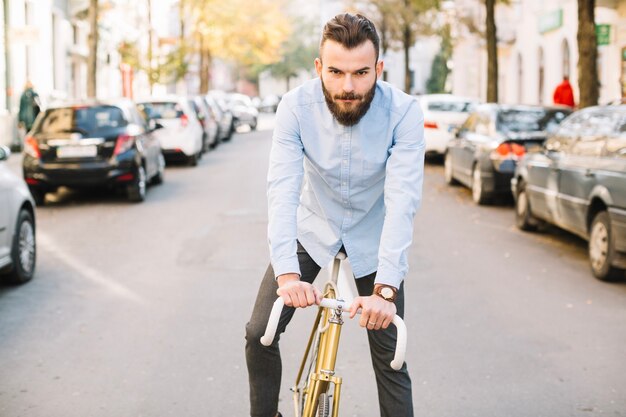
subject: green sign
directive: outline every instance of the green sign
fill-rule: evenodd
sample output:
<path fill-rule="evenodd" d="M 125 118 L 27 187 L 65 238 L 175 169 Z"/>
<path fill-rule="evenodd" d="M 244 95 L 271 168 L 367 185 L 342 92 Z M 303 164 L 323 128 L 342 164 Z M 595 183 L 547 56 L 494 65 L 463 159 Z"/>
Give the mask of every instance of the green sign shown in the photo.
<path fill-rule="evenodd" d="M 539 32 L 544 33 L 560 28 L 563 24 L 563 9 L 559 9 L 552 12 L 544 14 L 539 17 Z"/>
<path fill-rule="evenodd" d="M 608 24 L 596 24 L 595 29 L 596 29 L 597 45 L 598 46 L 610 45 L 610 32 L 611 26 Z"/>

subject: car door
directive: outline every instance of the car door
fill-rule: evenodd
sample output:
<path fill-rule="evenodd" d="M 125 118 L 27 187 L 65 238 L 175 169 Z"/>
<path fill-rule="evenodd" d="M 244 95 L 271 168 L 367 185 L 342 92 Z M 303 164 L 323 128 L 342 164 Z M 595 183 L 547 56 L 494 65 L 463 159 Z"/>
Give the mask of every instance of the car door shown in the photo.
<path fill-rule="evenodd" d="M 603 164 L 604 174 L 599 180 L 602 181 L 602 185 L 607 189 L 612 201 L 612 206 L 608 208 L 614 229 L 615 243 L 615 249 L 621 252 L 626 252 L 626 110 L 622 110 L 622 113 L 613 135 L 607 139 L 605 151 L 606 153 L 605 164 Z"/>
<path fill-rule="evenodd" d="M 129 106 L 129 112 L 132 123 L 138 126 L 141 131 L 139 135 L 140 140 L 145 159 L 146 171 L 147 178 L 152 178 L 157 172 L 158 168 L 157 155 L 154 149 L 154 143 L 156 139 L 150 130 L 145 118 L 140 113 L 138 109 L 134 106 Z"/>
<path fill-rule="evenodd" d="M 460 179 L 462 174 L 460 167 L 461 167 L 461 160 L 463 145 L 466 140 L 466 136 L 474 131 L 478 118 L 478 112 L 473 112 L 468 118 L 459 130 L 457 134 L 448 144 L 447 150 L 451 163 L 452 173 L 455 178 Z"/>
<path fill-rule="evenodd" d="M 491 141 L 491 135 L 494 133 L 495 125 L 492 113 L 486 110 L 482 110 L 477 113 L 477 118 L 474 130 L 467 133 L 464 137 L 459 153 L 459 160 L 460 180 L 471 187 L 472 179 L 472 172 L 479 153 L 486 143 Z"/>
<path fill-rule="evenodd" d="M 578 113 L 567 118 L 552 135 L 548 138 L 541 153 L 532 155 L 527 164 L 528 170 L 527 186 L 529 202 L 534 215 L 554 223 L 558 222 L 557 200 L 560 169 L 559 165 L 560 161 L 569 150 L 578 136 L 580 128 L 587 115 L 583 113 Z"/>
<path fill-rule="evenodd" d="M 560 171 L 558 182 L 557 211 L 560 226 L 583 237 L 587 232 L 587 211 L 589 204 L 589 197 L 597 182 L 595 173 L 602 168 L 602 157 L 607 137 L 611 135 L 616 123 L 615 113 L 605 108 L 591 110 L 581 125 L 578 137 L 568 152 L 561 160 L 559 164 Z"/>

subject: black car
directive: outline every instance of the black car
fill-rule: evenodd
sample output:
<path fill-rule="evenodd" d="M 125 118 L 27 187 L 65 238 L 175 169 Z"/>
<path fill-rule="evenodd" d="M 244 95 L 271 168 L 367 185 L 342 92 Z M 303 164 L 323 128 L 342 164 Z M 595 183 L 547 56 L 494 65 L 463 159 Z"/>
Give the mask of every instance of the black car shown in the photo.
<path fill-rule="evenodd" d="M 572 114 L 546 142 L 541 152 L 527 155 L 520 163 L 511 184 L 516 200 L 516 223 L 521 230 L 534 230 L 543 222 L 554 224 L 587 240 L 591 269 L 596 277 L 603 280 L 613 280 L 623 278 L 626 267 L 626 105 L 590 107 Z"/>
<path fill-rule="evenodd" d="M 159 127 L 153 123 L 149 125 L 131 100 L 111 101 L 91 101 L 68 105 L 52 106 L 38 116 L 33 128 L 25 139 L 23 166 L 24 178 L 37 204 L 44 204 L 46 193 L 55 191 L 58 186 L 85 187 L 100 185 L 124 189 L 131 201 L 144 201 L 147 182 L 162 183 L 165 164 L 160 145 L 152 131 Z"/>
<path fill-rule="evenodd" d="M 571 113 L 570 109 L 559 107 L 484 104 L 476 107 L 456 133 L 455 137 L 448 143 L 445 154 L 444 171 L 447 184 L 454 184 L 459 182 L 471 188 L 473 201 L 479 204 L 487 204 L 495 195 L 510 194 L 510 181 L 513 176 L 517 162 L 528 152 L 541 147 L 547 136 L 547 132 L 556 128 L 561 121 Z"/>

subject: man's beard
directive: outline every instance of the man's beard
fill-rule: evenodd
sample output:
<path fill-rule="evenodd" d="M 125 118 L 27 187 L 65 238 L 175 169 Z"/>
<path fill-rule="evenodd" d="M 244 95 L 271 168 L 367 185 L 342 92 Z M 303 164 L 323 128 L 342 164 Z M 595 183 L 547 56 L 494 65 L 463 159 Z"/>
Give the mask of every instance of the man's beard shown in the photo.
<path fill-rule="evenodd" d="M 362 117 L 366 114 L 374 97 L 376 87 L 376 83 L 373 84 L 372 88 L 365 93 L 365 95 L 360 95 L 353 93 L 336 94 L 333 98 L 325 86 L 323 80 L 321 80 L 325 100 L 331 113 L 338 122 L 345 126 L 352 126 L 358 123 Z M 360 100 L 349 109 L 343 110 L 335 100 Z"/>

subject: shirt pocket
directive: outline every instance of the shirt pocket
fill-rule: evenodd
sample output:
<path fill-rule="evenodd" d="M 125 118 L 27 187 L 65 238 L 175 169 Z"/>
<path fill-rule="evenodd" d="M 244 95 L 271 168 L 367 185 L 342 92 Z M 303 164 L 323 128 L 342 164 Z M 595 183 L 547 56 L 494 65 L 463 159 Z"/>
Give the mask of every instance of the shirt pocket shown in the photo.
<path fill-rule="evenodd" d="M 385 178 L 386 164 L 386 160 L 379 161 L 369 160 L 365 159 L 362 164 L 363 168 L 363 182 L 367 185 L 372 185 L 380 181 Z"/>

